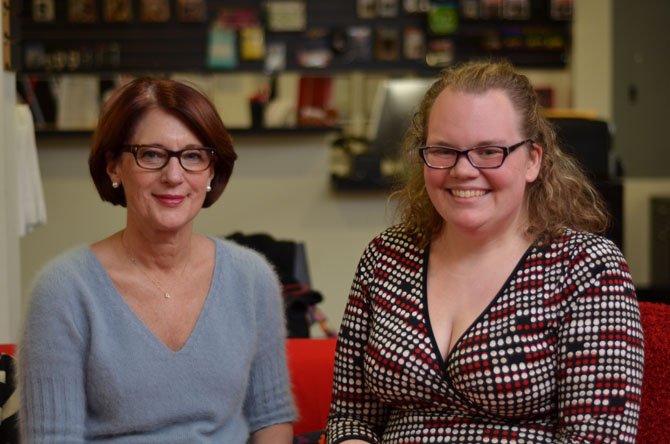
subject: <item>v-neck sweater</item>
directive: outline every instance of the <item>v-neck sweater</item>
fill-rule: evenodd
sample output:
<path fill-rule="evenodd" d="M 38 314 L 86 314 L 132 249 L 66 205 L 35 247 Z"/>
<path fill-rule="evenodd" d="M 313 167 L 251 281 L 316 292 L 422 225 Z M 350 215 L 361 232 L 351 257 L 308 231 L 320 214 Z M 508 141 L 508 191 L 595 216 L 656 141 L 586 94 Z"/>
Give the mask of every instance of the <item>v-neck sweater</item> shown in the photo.
<path fill-rule="evenodd" d="M 385 230 L 368 245 L 358 265 L 338 337 L 332 399 L 327 434 L 329 443 L 338 443 L 351 438 L 373 443 L 546 443 L 591 442 L 634 443 L 639 413 L 643 364 L 643 340 L 638 303 L 629 270 L 621 251 L 609 239 L 589 233 L 568 230 L 547 245 L 531 245 L 493 300 L 461 336 L 443 360 L 431 329 L 426 290 L 429 248 L 421 249 L 401 224 Z"/>
<path fill-rule="evenodd" d="M 245 443 L 251 432 L 270 425 L 293 421 L 295 417 L 285 357 L 285 328 L 279 283 L 275 272 L 259 254 L 228 241 L 213 238 L 216 254 L 214 273 L 206 300 L 191 334 L 181 349 L 174 351 L 161 342 L 129 307 L 92 251 L 84 246 L 69 251 L 47 265 L 36 280 L 20 346 L 21 435 L 29 443 L 189 443 Z M 157 295 L 158 303 L 171 303 Z"/>

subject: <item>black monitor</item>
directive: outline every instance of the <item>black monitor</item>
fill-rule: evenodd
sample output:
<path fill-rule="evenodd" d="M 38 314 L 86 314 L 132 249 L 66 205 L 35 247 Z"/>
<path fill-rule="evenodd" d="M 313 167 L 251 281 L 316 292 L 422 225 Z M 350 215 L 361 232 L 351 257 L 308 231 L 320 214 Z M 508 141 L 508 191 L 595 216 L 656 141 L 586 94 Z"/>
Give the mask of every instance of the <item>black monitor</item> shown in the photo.
<path fill-rule="evenodd" d="M 373 104 L 368 132 L 369 145 L 368 152 L 380 158 L 391 158 L 398 157 L 402 141 L 411 119 L 426 91 L 434 83 L 435 79 L 417 78 L 404 78 L 402 79 L 388 79 L 381 82 L 377 90 Z"/>

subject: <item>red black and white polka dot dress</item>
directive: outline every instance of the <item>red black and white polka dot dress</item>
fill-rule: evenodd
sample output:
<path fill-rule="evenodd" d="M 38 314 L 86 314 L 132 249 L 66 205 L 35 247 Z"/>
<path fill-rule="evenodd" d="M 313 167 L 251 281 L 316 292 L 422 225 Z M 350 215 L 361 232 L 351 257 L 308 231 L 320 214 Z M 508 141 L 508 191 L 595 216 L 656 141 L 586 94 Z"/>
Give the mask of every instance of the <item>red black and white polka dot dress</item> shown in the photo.
<path fill-rule="evenodd" d="M 329 444 L 355 438 L 374 443 L 634 443 L 639 412 L 643 366 L 643 340 L 638 304 L 628 267 L 619 249 L 609 240 L 592 234 L 570 230 L 548 245 L 530 247 L 493 301 L 461 337 L 446 358 L 442 359 L 431 331 L 426 302 L 427 249 L 419 249 L 401 225 L 387 229 L 370 243 L 359 263 L 338 339 L 333 391 L 327 434 Z"/>

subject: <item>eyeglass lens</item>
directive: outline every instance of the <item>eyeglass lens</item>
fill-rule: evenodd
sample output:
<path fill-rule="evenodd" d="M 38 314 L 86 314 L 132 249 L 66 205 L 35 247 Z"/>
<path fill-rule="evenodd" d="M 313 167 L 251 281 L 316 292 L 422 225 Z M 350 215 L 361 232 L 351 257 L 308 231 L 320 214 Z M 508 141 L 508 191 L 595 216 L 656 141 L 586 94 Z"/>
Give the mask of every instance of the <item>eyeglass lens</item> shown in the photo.
<path fill-rule="evenodd" d="M 460 151 L 454 149 L 443 147 L 427 147 L 423 152 L 424 158 L 429 166 L 441 168 L 452 168 L 456 163 L 459 155 L 466 155 L 471 164 L 477 167 L 490 168 L 498 167 L 502 164 L 505 157 L 505 149 L 497 146 L 482 146 L 470 150 Z"/>
<path fill-rule="evenodd" d="M 170 151 L 165 148 L 156 146 L 142 145 L 144 146 L 137 146 L 134 153 L 137 162 L 140 167 L 151 169 L 160 169 L 167 165 L 171 157 L 177 157 L 182 167 L 189 171 L 201 171 L 207 169 L 211 163 L 211 150 L 206 148 L 201 148 L 187 149 L 179 151 Z"/>

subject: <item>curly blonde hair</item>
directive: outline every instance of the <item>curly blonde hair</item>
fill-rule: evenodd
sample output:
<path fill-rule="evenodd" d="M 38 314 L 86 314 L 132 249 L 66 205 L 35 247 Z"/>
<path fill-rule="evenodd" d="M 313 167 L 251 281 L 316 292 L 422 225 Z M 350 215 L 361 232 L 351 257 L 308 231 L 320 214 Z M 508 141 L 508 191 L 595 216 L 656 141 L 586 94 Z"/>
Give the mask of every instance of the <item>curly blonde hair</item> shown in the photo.
<path fill-rule="evenodd" d="M 399 188 L 392 193 L 391 199 L 396 202 L 399 219 L 424 247 L 441 231 L 444 221 L 432 204 L 425 188 L 422 163 L 417 148 L 427 142 L 427 125 L 431 109 L 438 95 L 446 88 L 467 93 L 482 94 L 493 89 L 504 91 L 521 117 L 521 131 L 523 136 L 542 146 L 543 154 L 541 168 L 537 179 L 527 185 L 525 196 L 528 215 L 527 235 L 544 244 L 567 228 L 602 233 L 608 228 L 608 214 L 601 197 L 576 161 L 559 146 L 555 130 L 550 122 L 545 118 L 533 87 L 527 77 L 516 72 L 512 64 L 506 61 L 470 61 L 445 69 L 425 94 L 414 115 L 402 143 L 402 154 L 405 165 L 404 178 Z"/>

